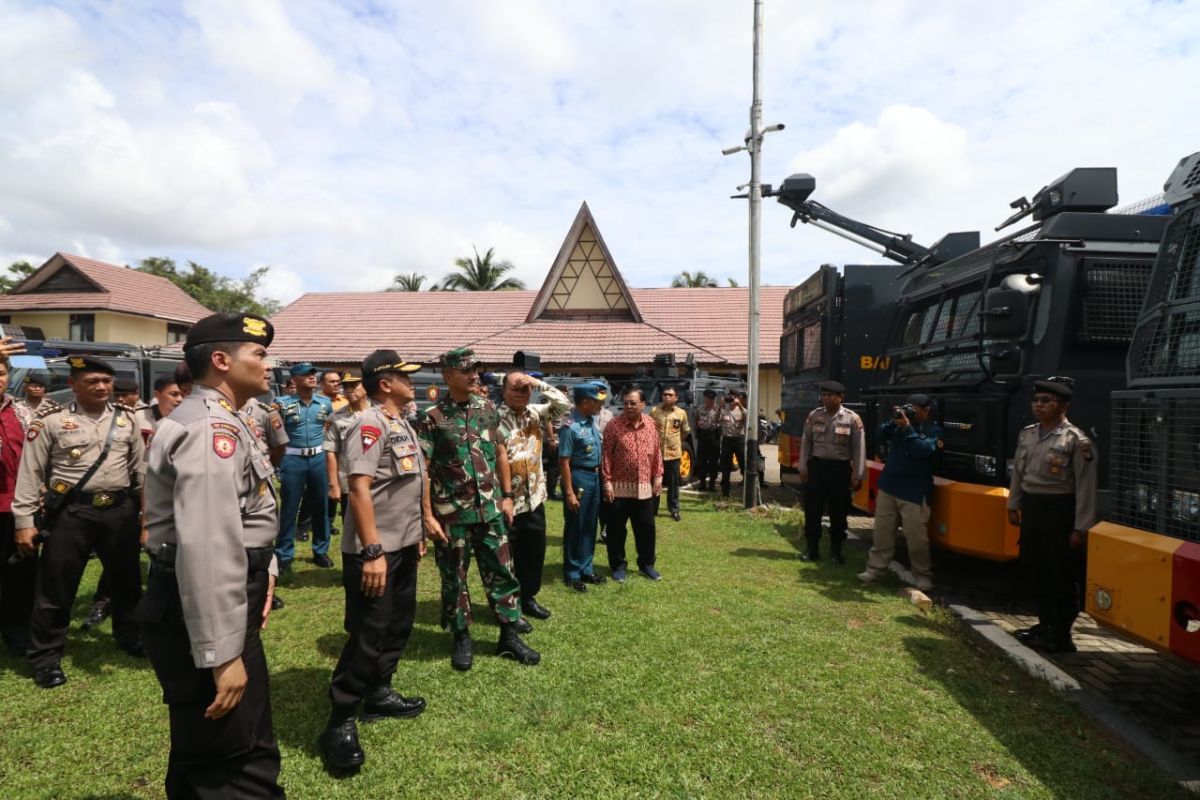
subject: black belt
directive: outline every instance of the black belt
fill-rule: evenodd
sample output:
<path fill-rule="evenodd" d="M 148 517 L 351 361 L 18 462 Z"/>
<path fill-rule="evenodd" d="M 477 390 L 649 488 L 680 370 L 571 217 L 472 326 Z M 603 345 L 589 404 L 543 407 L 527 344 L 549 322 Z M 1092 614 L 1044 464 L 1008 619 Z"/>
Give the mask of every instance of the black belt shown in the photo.
<path fill-rule="evenodd" d="M 99 509 L 105 509 L 116 506 L 132 496 L 130 488 L 113 491 L 81 492 L 76 492 L 71 496 L 70 505 L 87 505 Z"/>
<path fill-rule="evenodd" d="M 174 574 L 177 551 L 177 545 L 170 543 L 163 543 L 155 550 L 149 553 L 156 569 L 169 574 Z M 265 546 L 254 548 L 246 548 L 248 575 L 268 569 L 274 554 L 273 546 Z"/>
<path fill-rule="evenodd" d="M 598 469 L 595 467 L 581 466 L 571 465 L 571 471 L 579 471 L 595 473 Z"/>
<path fill-rule="evenodd" d="M 831 459 L 821 458 L 813 456 L 809 459 L 812 461 L 825 463 L 842 464 L 849 464 L 851 460 L 847 459 Z"/>

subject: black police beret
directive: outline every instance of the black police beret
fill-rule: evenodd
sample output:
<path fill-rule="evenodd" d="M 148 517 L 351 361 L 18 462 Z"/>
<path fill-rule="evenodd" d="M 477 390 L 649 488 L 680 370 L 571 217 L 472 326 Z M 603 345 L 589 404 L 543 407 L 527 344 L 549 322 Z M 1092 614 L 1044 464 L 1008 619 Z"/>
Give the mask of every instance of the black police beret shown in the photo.
<path fill-rule="evenodd" d="M 199 321 L 190 329 L 184 346 L 185 350 L 199 345 L 220 342 L 252 342 L 261 344 L 265 347 L 271 344 L 274 334 L 273 325 L 263 317 L 250 314 L 214 314 Z"/>
<path fill-rule="evenodd" d="M 94 356 L 86 355 L 80 356 L 72 356 L 67 359 L 67 362 L 70 367 L 72 374 L 87 372 L 99 372 L 111 375 L 115 374 L 114 368 L 107 362 Z"/>
<path fill-rule="evenodd" d="M 389 372 L 410 373 L 417 371 L 422 368 L 422 364 L 406 362 L 395 350 L 376 350 L 367 356 L 362 363 L 362 375 L 375 375 Z"/>
<path fill-rule="evenodd" d="M 831 380 L 819 382 L 818 387 L 820 391 L 840 394 L 844 395 L 846 390 L 843 384 L 837 381 Z"/>
<path fill-rule="evenodd" d="M 132 381 L 125 379 L 127 380 L 119 380 L 114 383 L 114 391 L 119 394 L 124 394 L 138 391 L 137 384 Z"/>
<path fill-rule="evenodd" d="M 1036 380 L 1033 385 L 1035 391 L 1043 391 L 1065 400 L 1070 400 L 1073 395 L 1073 389 L 1074 379 L 1061 377 L 1052 377 L 1042 380 Z"/>

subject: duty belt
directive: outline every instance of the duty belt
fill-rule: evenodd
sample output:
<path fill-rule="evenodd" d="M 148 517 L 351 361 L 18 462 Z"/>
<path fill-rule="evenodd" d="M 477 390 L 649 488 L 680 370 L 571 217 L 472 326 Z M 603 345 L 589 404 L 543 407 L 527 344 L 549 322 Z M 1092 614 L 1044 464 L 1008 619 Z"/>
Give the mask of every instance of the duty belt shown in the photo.
<path fill-rule="evenodd" d="M 571 467 L 572 471 L 595 472 L 597 471 L 597 467 L 593 466 L 579 466 L 572 464 Z"/>
<path fill-rule="evenodd" d="M 285 447 L 285 455 L 290 455 L 307 457 L 316 455 L 324 452 L 323 447 L 311 447 L 305 448 Z"/>
<path fill-rule="evenodd" d="M 156 569 L 168 574 L 174 574 L 177 554 L 177 545 L 173 543 L 163 543 L 155 550 L 149 551 L 150 557 Z M 269 568 L 274 553 L 273 546 L 252 548 L 245 548 L 248 572 L 253 573 Z"/>
<path fill-rule="evenodd" d="M 130 489 L 122 489 L 113 491 L 81 492 L 74 493 L 70 500 L 70 504 L 86 504 L 98 509 L 106 509 L 118 505 L 131 495 Z"/>

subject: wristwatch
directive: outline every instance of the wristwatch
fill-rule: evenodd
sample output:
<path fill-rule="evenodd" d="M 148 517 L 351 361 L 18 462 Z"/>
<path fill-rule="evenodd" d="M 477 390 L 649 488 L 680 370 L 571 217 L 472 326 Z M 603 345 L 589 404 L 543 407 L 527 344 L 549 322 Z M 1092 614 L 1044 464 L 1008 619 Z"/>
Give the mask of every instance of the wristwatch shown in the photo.
<path fill-rule="evenodd" d="M 514 499 L 514 493 L 510 491 L 508 492 L 502 492 L 502 499 Z"/>
<path fill-rule="evenodd" d="M 384 551 L 381 543 L 369 544 L 361 550 L 360 557 L 365 561 L 372 561 L 384 556 Z"/>

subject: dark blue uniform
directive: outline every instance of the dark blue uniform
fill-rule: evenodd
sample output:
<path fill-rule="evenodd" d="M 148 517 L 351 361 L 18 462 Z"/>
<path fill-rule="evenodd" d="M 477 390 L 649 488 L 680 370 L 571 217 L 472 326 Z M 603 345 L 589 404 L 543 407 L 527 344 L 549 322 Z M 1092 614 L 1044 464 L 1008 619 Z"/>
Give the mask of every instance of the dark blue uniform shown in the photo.
<path fill-rule="evenodd" d="M 306 495 L 312 518 L 312 548 L 314 556 L 326 556 L 330 547 L 330 531 L 326 505 L 328 492 L 325 452 L 323 448 L 325 428 L 333 413 L 332 402 L 323 394 L 315 393 L 307 405 L 298 395 L 280 396 L 277 400 L 289 442 L 280 466 L 282 506 L 279 533 L 274 547 L 282 569 L 294 560 L 297 517 L 302 498 Z"/>
<path fill-rule="evenodd" d="M 601 499 L 598 472 L 601 454 L 601 435 L 592 417 L 584 417 L 576 410 L 571 413 L 559 436 L 559 457 L 569 459 L 573 489 L 580 503 L 578 513 L 572 513 L 564 502 L 564 580 L 571 582 L 592 574 L 597 525 Z"/>

